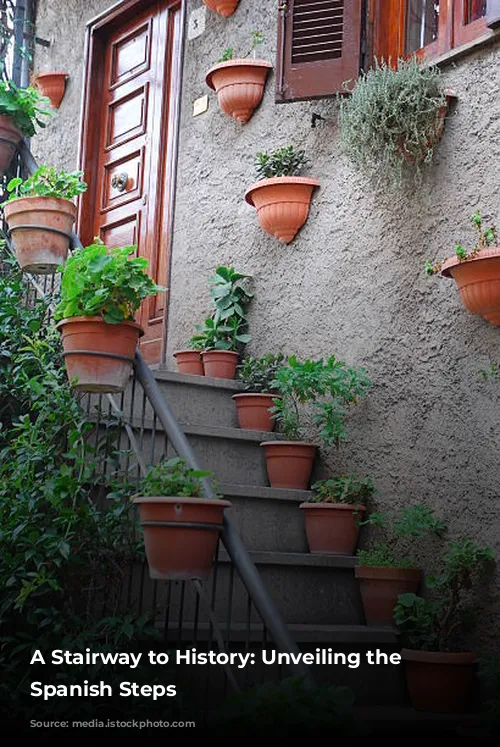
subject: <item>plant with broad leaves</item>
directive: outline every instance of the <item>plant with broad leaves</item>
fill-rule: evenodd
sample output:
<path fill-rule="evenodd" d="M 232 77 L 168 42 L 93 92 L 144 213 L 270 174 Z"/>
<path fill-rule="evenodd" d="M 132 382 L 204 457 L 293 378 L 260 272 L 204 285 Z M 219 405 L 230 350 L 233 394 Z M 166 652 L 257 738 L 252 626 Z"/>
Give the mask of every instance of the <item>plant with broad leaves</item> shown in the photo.
<path fill-rule="evenodd" d="M 19 176 L 10 180 L 7 186 L 10 201 L 25 197 L 45 197 L 71 200 L 87 190 L 87 185 L 83 180 L 83 172 L 79 171 L 69 172 L 62 170 L 57 170 L 53 167 L 41 166 L 25 182 Z"/>
<path fill-rule="evenodd" d="M 138 488 L 141 496 L 153 496 L 194 497 L 201 498 L 203 494 L 203 481 L 208 478 L 212 478 L 212 473 L 207 471 L 195 470 L 188 467 L 185 461 L 180 458 L 174 458 L 169 460 L 165 460 L 152 467 L 141 481 Z"/>
<path fill-rule="evenodd" d="M 333 503 L 348 504 L 359 503 L 364 506 L 370 501 L 375 491 L 373 480 L 369 478 L 360 478 L 353 474 L 349 474 L 318 481 L 312 485 L 313 494 L 309 502 L 316 503 Z"/>
<path fill-rule="evenodd" d="M 205 321 L 203 325 L 195 325 L 198 333 L 191 338 L 190 343 L 191 348 L 199 350 L 223 350 L 237 352 L 244 345 L 248 343 L 251 339 L 250 335 L 243 331 L 245 324 L 237 317 L 233 317 L 223 322 L 216 322 L 213 317 L 208 317 Z"/>
<path fill-rule="evenodd" d="M 301 173 L 304 168 L 309 163 L 304 150 L 297 150 L 291 145 L 276 150 L 269 153 L 265 152 L 257 152 L 255 159 L 255 164 L 258 180 L 269 178 L 278 177 L 295 176 Z"/>
<path fill-rule="evenodd" d="M 276 372 L 285 362 L 285 356 L 281 353 L 276 354 L 268 353 L 260 358 L 249 356 L 245 357 L 239 371 L 239 380 L 243 382 L 245 391 L 256 393 L 270 393 Z"/>
<path fill-rule="evenodd" d="M 8 81 L 0 81 L 0 114 L 9 117 L 17 128 L 27 137 L 33 137 L 36 133 L 36 126 L 43 128 L 46 126 L 43 120 L 44 117 L 52 116 L 52 112 L 46 108 L 50 103 L 49 99 L 42 96 L 37 89 L 31 87 L 25 88 L 19 88 L 10 80 Z"/>
<path fill-rule="evenodd" d="M 478 235 L 476 241 L 475 246 L 469 252 L 459 241 L 455 246 L 455 254 L 460 261 L 464 261 L 473 258 L 482 250 L 492 246 L 499 246 L 498 235 L 496 227 L 493 224 L 488 227 L 484 227 L 484 218 L 480 212 L 476 210 L 471 219 Z M 440 272 L 442 267 L 442 261 L 438 262 L 433 262 L 427 260 L 424 267 L 425 273 L 430 276 L 432 276 Z"/>
<path fill-rule="evenodd" d="M 244 59 L 248 58 L 252 53 L 255 58 L 255 52 L 256 48 L 262 44 L 264 40 L 263 32 L 259 31 L 253 31 L 251 38 L 251 44 L 250 48 L 246 54 L 240 55 L 240 59 Z M 220 57 L 217 62 L 220 63 L 232 60 L 235 58 L 235 51 L 233 47 L 229 47 L 224 49 Z"/>
<path fill-rule="evenodd" d="M 144 299 L 165 289 L 155 284 L 146 272 L 148 261 L 143 257 L 131 256 L 137 248 L 133 246 L 110 249 L 101 243 L 96 243 L 82 249 L 77 249 L 62 268 L 61 299 L 55 311 L 56 320 L 80 316 L 101 316 L 106 323 L 113 324 L 134 320 L 134 316 Z"/>

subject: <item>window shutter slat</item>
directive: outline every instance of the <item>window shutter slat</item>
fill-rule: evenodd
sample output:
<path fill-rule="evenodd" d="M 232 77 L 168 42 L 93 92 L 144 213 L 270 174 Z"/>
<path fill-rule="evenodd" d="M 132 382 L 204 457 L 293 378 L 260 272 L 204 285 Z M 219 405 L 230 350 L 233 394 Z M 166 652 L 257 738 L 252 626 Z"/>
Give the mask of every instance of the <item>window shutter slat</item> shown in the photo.
<path fill-rule="evenodd" d="M 277 86 L 277 101 L 288 101 L 329 96 L 344 90 L 343 84 L 348 80 L 354 80 L 358 76 L 360 59 L 362 0 L 286 0 L 281 2 L 278 37 Z"/>

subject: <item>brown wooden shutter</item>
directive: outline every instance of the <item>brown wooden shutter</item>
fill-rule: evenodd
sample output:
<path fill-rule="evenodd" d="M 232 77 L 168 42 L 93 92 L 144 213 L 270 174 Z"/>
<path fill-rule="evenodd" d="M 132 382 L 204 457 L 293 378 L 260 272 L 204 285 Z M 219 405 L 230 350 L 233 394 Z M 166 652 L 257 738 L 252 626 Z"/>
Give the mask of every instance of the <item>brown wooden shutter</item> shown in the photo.
<path fill-rule="evenodd" d="M 277 63 L 277 88 L 276 99 L 281 102 L 329 96 L 345 89 L 343 85 L 347 80 L 354 80 L 358 77 L 360 62 L 362 0 L 279 0 L 278 56 Z"/>
<path fill-rule="evenodd" d="M 491 28 L 495 28 L 500 26 L 500 0 L 488 0 L 487 4 L 486 19 L 487 25 Z"/>

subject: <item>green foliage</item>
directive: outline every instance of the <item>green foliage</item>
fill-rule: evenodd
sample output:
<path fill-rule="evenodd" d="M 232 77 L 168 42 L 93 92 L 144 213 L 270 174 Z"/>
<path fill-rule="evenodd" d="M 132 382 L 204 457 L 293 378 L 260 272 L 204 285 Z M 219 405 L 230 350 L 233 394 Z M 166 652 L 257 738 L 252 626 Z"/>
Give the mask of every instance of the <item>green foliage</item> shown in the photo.
<path fill-rule="evenodd" d="M 249 57 L 253 52 L 254 57 L 256 48 L 262 44 L 264 40 L 263 32 L 259 31 L 253 31 L 251 38 L 251 44 L 250 48 L 246 54 L 241 54 L 240 57 L 241 59 L 245 59 Z M 233 59 L 237 56 L 233 47 L 229 47 L 224 49 L 220 57 L 217 61 L 218 63 L 222 63 Z"/>
<path fill-rule="evenodd" d="M 265 152 L 257 152 L 255 160 L 255 166 L 257 174 L 259 180 L 267 178 L 289 176 L 295 176 L 299 174 L 308 163 L 304 150 L 296 150 L 290 145 L 276 150 L 269 153 Z"/>
<path fill-rule="evenodd" d="M 23 197 L 47 197 L 70 200 L 87 190 L 87 185 L 83 180 L 83 172 L 79 171 L 69 172 L 62 170 L 58 171 L 53 167 L 41 166 L 25 181 L 18 177 L 11 179 L 7 186 L 7 190 L 10 194 L 8 202 Z"/>
<path fill-rule="evenodd" d="M 216 62 L 221 63 L 232 60 L 234 57 L 234 48 L 230 47 L 225 49 L 224 49 L 220 57 Z"/>
<path fill-rule="evenodd" d="M 455 246 L 455 254 L 460 261 L 463 261 L 474 258 L 481 250 L 486 249 L 492 245 L 499 246 L 497 230 L 494 225 L 487 227 L 484 226 L 484 220 L 482 215 L 478 210 L 472 215 L 471 220 L 476 230 L 477 234 L 476 242 L 473 248 L 468 252 L 460 241 Z M 440 272 L 442 265 L 442 261 L 438 262 L 432 262 L 427 259 L 424 269 L 427 275 L 432 276 Z"/>
<path fill-rule="evenodd" d="M 141 481 L 138 489 L 141 496 L 203 497 L 203 479 L 213 477 L 211 472 L 190 469 L 182 459 L 174 458 L 159 463 L 151 468 L 148 473 Z"/>
<path fill-rule="evenodd" d="M 396 624 L 411 648 L 435 651 L 456 651 L 458 636 L 471 621 L 471 613 L 475 608 L 474 595 L 470 593 L 489 572 L 494 562 L 494 555 L 491 548 L 479 545 L 469 538 L 462 538 L 450 543 L 442 559 L 441 570 L 437 575 L 427 577 L 426 582 L 431 594 L 430 599 L 424 599 L 414 594 L 404 594 L 399 596 L 394 616 Z"/>
<path fill-rule="evenodd" d="M 132 246 L 110 249 L 99 242 L 82 249 L 77 249 L 62 268 L 61 299 L 56 309 L 55 316 L 56 320 L 80 316 L 101 316 L 108 324 L 118 324 L 124 321 L 133 321 L 135 313 L 139 310 L 142 300 L 162 290 L 146 273 L 147 259 L 140 257 L 130 257 L 137 247 Z"/>
<path fill-rule="evenodd" d="M 360 478 L 352 474 L 349 474 L 341 476 L 319 481 L 312 485 L 312 489 L 314 493 L 310 501 L 316 503 L 337 503 L 344 504 L 359 503 L 364 506 L 369 502 L 374 493 L 374 486 L 373 481 L 369 478 Z"/>
<path fill-rule="evenodd" d="M 239 378 L 244 384 L 245 391 L 256 393 L 270 393 L 276 372 L 285 363 L 285 356 L 281 353 L 276 354 L 268 353 L 260 358 L 245 356 L 239 372 Z"/>
<path fill-rule="evenodd" d="M 37 89 L 30 87 L 22 89 L 17 87 L 11 80 L 7 81 L 0 81 L 0 115 L 4 115 L 9 117 L 17 128 L 27 137 L 33 137 L 36 133 L 36 125 L 42 128 L 46 127 L 42 117 L 52 116 L 52 112 L 46 108 L 49 104 L 49 99 L 42 96 Z"/>
<path fill-rule="evenodd" d="M 281 395 L 271 410 L 282 433 L 291 440 L 301 440 L 306 437 L 310 428 L 315 428 L 318 438 L 328 446 L 336 445 L 345 438 L 345 421 L 348 405 L 356 405 L 360 397 L 364 395 L 371 384 L 363 368 L 355 369 L 332 356 L 328 359 L 299 361 L 295 356 L 291 356 L 285 366 L 281 366 L 276 372 L 271 388 Z"/>
<path fill-rule="evenodd" d="M 419 177 L 421 164 L 431 162 L 434 148 L 438 144 L 443 127 L 442 112 L 447 103 L 439 69 L 435 66 L 421 65 L 413 56 L 409 61 L 399 60 L 397 69 L 383 61 L 360 75 L 350 96 L 342 99 L 340 103 L 340 132 L 343 149 L 357 167 L 368 172 L 376 182 L 389 182 L 397 189 L 408 176 Z"/>
<path fill-rule="evenodd" d="M 357 555 L 360 565 L 374 567 L 382 567 L 401 568 L 405 569 L 414 567 L 412 561 L 407 558 L 399 556 L 392 551 L 387 544 L 380 542 L 375 542 L 370 549 L 358 550 Z"/>

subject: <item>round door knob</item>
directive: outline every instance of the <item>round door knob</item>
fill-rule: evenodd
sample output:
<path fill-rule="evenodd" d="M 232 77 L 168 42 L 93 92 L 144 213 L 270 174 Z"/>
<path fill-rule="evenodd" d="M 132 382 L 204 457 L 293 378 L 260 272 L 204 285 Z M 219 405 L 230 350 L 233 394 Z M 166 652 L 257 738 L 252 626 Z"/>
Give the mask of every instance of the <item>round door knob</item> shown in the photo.
<path fill-rule="evenodd" d="M 119 174 L 115 174 L 112 178 L 111 182 L 111 186 L 115 189 L 121 192 L 125 191 L 129 178 L 127 173 L 125 172 Z"/>

